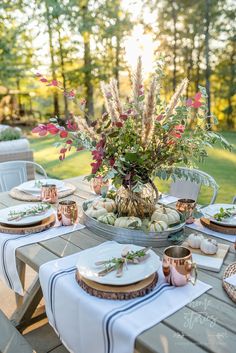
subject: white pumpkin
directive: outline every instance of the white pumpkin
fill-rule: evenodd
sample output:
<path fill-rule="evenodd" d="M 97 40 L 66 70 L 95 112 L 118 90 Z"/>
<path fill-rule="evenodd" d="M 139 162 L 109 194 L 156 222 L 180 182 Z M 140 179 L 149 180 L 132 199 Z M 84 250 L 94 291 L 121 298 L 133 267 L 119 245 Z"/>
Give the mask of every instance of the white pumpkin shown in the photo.
<path fill-rule="evenodd" d="M 216 253 L 218 249 L 218 244 L 216 240 L 214 239 L 205 238 L 201 241 L 200 248 L 203 253 L 211 255 L 216 254 Z"/>
<path fill-rule="evenodd" d="M 161 221 L 152 221 L 154 222 L 150 222 L 148 228 L 150 232 L 161 232 L 167 229 L 168 227 L 168 226 L 165 222 Z"/>
<path fill-rule="evenodd" d="M 99 217 L 104 215 L 108 213 L 108 212 L 105 208 L 101 207 L 99 207 L 92 205 L 91 207 L 87 209 L 86 214 L 91 217 L 97 219 Z"/>
<path fill-rule="evenodd" d="M 94 201 L 93 204 L 96 207 L 101 207 L 105 208 L 108 212 L 115 212 L 116 210 L 116 204 L 114 200 L 107 198 L 99 198 L 99 199 Z"/>
<path fill-rule="evenodd" d="M 113 213 L 108 213 L 104 215 L 98 217 L 97 220 L 103 223 L 110 225 L 114 225 L 116 218 L 117 218 L 115 214 Z"/>
<path fill-rule="evenodd" d="M 134 229 L 140 227 L 141 227 L 142 223 L 141 219 L 137 217 L 132 216 L 130 217 L 121 217 L 117 218 L 114 225 L 117 227 L 126 228 Z"/>
<path fill-rule="evenodd" d="M 201 241 L 204 239 L 203 235 L 194 233 L 193 233 L 189 234 L 189 235 L 187 239 L 188 245 L 192 248 L 196 249 L 200 248 Z"/>
<path fill-rule="evenodd" d="M 154 212 L 151 217 L 151 221 L 153 222 L 154 221 L 163 221 L 168 224 L 168 215 L 163 213 L 162 211 L 158 210 L 154 211 Z"/>
<path fill-rule="evenodd" d="M 165 213 L 169 214 L 167 215 L 172 215 L 175 220 L 174 224 L 175 223 L 176 223 L 180 221 L 180 217 L 179 213 L 175 210 L 170 208 L 165 208 Z"/>

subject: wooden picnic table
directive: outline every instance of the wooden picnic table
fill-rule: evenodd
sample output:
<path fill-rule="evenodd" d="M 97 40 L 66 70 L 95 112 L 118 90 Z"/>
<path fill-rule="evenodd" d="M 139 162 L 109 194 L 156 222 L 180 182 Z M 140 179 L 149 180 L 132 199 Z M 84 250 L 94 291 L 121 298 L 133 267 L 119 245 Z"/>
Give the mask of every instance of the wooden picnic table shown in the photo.
<path fill-rule="evenodd" d="M 187 352 L 196 353 L 210 352 L 215 353 L 231 353 L 235 352 L 236 342 L 236 306 L 226 294 L 222 287 L 222 278 L 224 270 L 228 265 L 236 260 L 235 252 L 232 243 L 219 239 L 220 242 L 229 244 L 231 246 L 220 272 L 213 272 L 205 270 L 198 270 L 199 279 L 211 285 L 212 289 L 164 320 L 160 323 L 147 330 L 138 336 L 135 343 L 135 348 L 138 353 L 168 353 L 172 352 L 179 353 Z M 23 285 L 25 274 L 25 266 L 26 264 L 37 272 L 39 271 L 39 267 L 46 262 L 76 253 L 97 245 L 107 240 L 85 228 L 80 230 L 48 240 L 30 245 L 25 246 L 17 249 L 16 254 L 18 265 L 18 269 Z M 39 281 L 37 277 L 23 298 L 17 295 L 17 308 L 12 319 L 18 329 L 33 321 L 32 317 L 42 297 L 42 293 Z M 83 201 L 94 196 L 91 192 L 89 183 L 83 180 L 83 176 L 66 180 L 73 183 L 77 186 L 76 192 L 71 196 L 66 198 L 76 201 L 80 207 Z M 13 199 L 6 193 L 0 193 L 0 208 L 8 207 L 22 202 Z M 158 255 L 162 256 L 164 248 L 153 249 Z M 191 232 L 188 228 L 185 233 Z"/>

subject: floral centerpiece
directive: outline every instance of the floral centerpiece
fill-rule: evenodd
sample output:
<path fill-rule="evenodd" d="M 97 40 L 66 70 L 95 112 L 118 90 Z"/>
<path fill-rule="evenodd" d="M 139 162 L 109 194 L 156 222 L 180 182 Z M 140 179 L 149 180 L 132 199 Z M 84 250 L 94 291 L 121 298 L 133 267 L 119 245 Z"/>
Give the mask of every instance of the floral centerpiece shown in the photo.
<path fill-rule="evenodd" d="M 227 148 L 229 147 L 226 141 L 219 135 L 209 130 L 207 123 L 207 95 L 203 86 L 193 99 L 186 100 L 184 95 L 188 82 L 187 78 L 182 81 L 168 104 L 162 99 L 160 93 L 163 70 L 162 64 L 158 65 L 156 72 L 152 79 L 148 90 L 145 89 L 142 76 L 142 63 L 140 57 L 132 79 L 132 94 L 125 102 L 121 101 L 116 80 L 112 78 L 109 84 L 102 83 L 101 87 L 107 112 L 89 124 L 86 117 L 73 117 L 65 123 L 56 118 L 51 119 L 50 123 L 45 125 L 41 124 L 32 131 L 40 135 L 53 134 L 57 135 L 61 138 L 60 159 L 64 159 L 66 154 L 73 146 L 78 150 L 87 149 L 91 151 L 93 158 L 91 174 L 86 178 L 90 179 L 102 174 L 104 181 L 111 179 L 117 190 L 116 198 L 119 215 L 136 216 L 143 218 L 153 213 L 155 202 L 158 198 L 158 192 L 153 180 L 156 175 L 165 179 L 170 176 L 174 177 L 177 172 L 176 166 L 181 165 L 189 166 L 198 160 L 204 159 L 207 155 L 206 148 L 219 141 Z M 39 73 L 40 81 L 46 82 Z M 64 92 L 69 98 L 72 94 Z M 53 83 L 60 88 L 59 83 Z M 193 127 L 189 128 L 190 122 Z M 85 101 L 82 105 L 83 109 Z"/>

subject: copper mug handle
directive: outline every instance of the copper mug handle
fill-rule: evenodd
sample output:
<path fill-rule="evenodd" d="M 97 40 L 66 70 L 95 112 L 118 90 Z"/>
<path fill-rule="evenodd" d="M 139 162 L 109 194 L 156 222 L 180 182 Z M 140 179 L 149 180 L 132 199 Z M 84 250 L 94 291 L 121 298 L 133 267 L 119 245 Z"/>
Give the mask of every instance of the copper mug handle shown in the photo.
<path fill-rule="evenodd" d="M 185 263 L 186 270 L 189 271 L 190 275 L 193 271 L 194 273 L 194 278 L 192 279 L 191 275 L 190 278 L 187 279 L 189 283 L 190 282 L 194 285 L 196 284 L 197 278 L 198 276 L 196 263 L 195 263 L 190 260 L 186 260 Z"/>

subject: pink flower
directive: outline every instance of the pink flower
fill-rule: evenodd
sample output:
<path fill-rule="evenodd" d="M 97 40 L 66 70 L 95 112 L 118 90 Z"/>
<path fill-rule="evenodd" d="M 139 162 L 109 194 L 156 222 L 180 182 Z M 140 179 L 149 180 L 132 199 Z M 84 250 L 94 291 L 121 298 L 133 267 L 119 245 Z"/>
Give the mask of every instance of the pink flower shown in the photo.
<path fill-rule="evenodd" d="M 66 138 L 68 136 L 68 132 L 66 130 L 62 130 L 60 133 L 60 137 L 62 138 Z"/>

